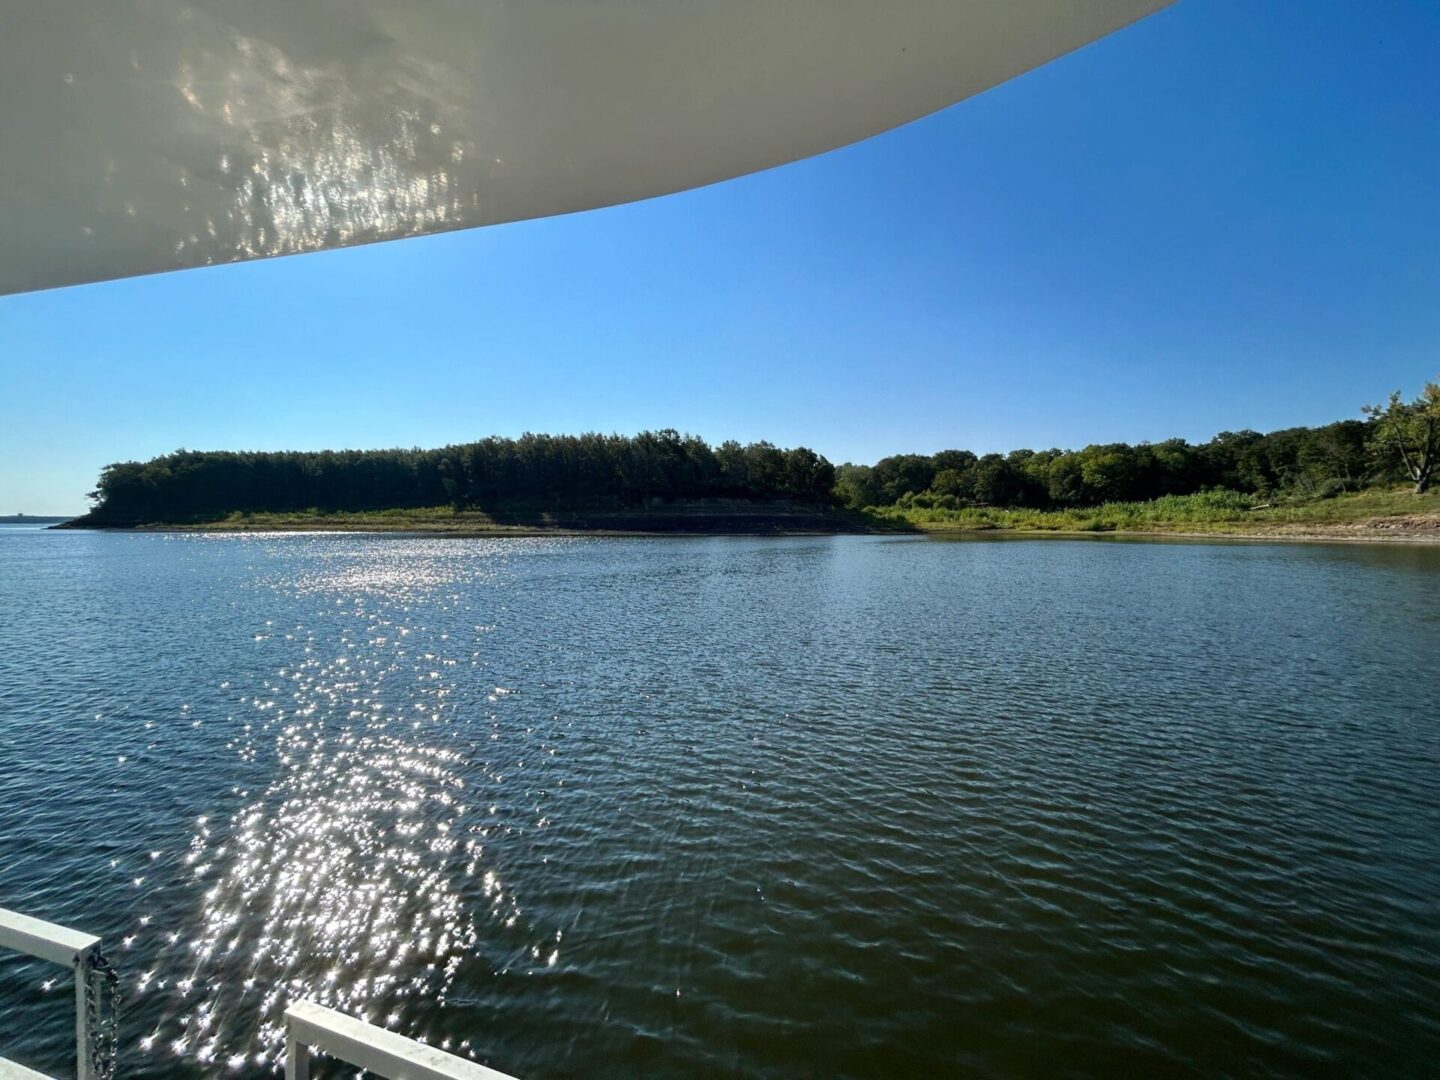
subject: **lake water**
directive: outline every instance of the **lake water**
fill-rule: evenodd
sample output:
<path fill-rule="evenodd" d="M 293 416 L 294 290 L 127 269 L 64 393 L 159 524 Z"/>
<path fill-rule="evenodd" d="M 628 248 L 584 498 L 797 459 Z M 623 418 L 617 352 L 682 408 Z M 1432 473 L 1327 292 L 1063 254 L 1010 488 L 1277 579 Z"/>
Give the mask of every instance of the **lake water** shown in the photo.
<path fill-rule="evenodd" d="M 311 996 L 523 1076 L 794 1076 L 1426 1073 L 1440 1052 L 1440 548 L 884 538 L 475 540 L 323 535 L 205 537 L 47 532 L 0 528 L 0 904 L 104 935 L 124 979 L 123 1067 L 130 1076 L 264 1075 L 275 1068 L 284 1003 Z M 73 1044 L 73 996 L 66 976 L 14 958 L 0 959 L 0 1053 L 60 1071 Z"/>

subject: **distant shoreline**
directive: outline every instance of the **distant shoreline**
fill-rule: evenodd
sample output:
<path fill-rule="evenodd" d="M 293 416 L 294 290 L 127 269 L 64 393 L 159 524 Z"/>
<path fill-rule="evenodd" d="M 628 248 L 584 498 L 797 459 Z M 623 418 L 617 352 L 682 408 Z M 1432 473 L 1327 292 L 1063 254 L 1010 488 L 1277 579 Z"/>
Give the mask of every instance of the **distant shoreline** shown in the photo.
<path fill-rule="evenodd" d="M 51 526 L 62 529 L 104 528 L 140 532 L 231 533 L 286 532 L 358 532 L 463 537 L 746 535 L 790 536 L 863 534 L 971 537 L 1123 536 L 1287 542 L 1300 541 L 1407 543 L 1440 543 L 1440 493 L 1418 496 L 1395 490 L 1373 490 L 1330 498 L 1252 507 L 1233 505 L 1234 495 L 1202 495 L 1056 511 L 980 506 L 956 508 L 889 507 L 852 510 L 811 502 L 730 499 L 654 500 L 642 505 L 591 504 L 560 509 L 521 505 L 484 510 L 443 506 L 355 510 L 239 511 L 153 521 L 123 521 L 96 512 Z"/>
<path fill-rule="evenodd" d="M 101 529 L 137 532 L 235 533 L 268 532 L 367 532 L 462 537 L 737 535 L 824 535 L 914 532 L 907 524 L 874 520 L 860 512 L 785 502 L 696 501 L 633 509 L 477 511 L 433 508 L 327 512 L 277 512 L 235 513 L 207 520 L 139 522 L 115 522 L 91 514 L 56 526 L 65 529 Z"/>
<path fill-rule="evenodd" d="M 469 511 L 447 520 L 425 515 L 383 511 L 348 514 L 235 515 L 216 521 L 127 525 L 62 518 L 51 528 L 134 533 L 197 534 L 354 533 L 436 538 L 651 537 L 742 536 L 794 537 L 844 535 L 924 536 L 959 539 L 1158 539 L 1300 543 L 1440 544 L 1440 516 L 1430 514 L 1402 515 L 1328 523 L 1280 523 L 1246 527 L 1239 523 L 1219 523 L 1209 528 L 1197 528 L 1193 523 L 1157 524 L 1150 528 L 1041 528 L 1020 526 L 918 523 L 872 520 L 851 512 L 817 512 L 812 515 L 660 515 L 638 511 L 621 524 L 616 514 L 581 521 L 572 516 L 562 522 L 479 520 Z"/>
<path fill-rule="evenodd" d="M 1387 531 L 1378 528 L 1373 531 L 1363 531 L 1343 526 L 1298 528 L 1294 530 L 1186 530 L 1158 527 L 1150 529 L 1076 530 L 1054 530 L 1015 528 L 922 529 L 921 534 L 933 537 L 963 539 L 1108 539 L 1159 539 L 1288 543 L 1327 543 L 1423 545 L 1440 544 L 1440 529 Z"/>
<path fill-rule="evenodd" d="M 1325 541 L 1411 543 L 1440 543 L 1440 494 L 1417 495 L 1397 489 L 1374 489 L 1322 499 L 1278 500 L 1271 504 L 1247 505 L 1232 493 L 1216 492 L 1158 499 L 1148 502 L 1102 504 L 1098 506 L 1047 511 L 987 506 L 949 508 L 916 506 L 883 508 L 875 514 L 932 534 L 962 535 L 985 531 L 1024 534 L 1138 535 L 1282 541 Z"/>

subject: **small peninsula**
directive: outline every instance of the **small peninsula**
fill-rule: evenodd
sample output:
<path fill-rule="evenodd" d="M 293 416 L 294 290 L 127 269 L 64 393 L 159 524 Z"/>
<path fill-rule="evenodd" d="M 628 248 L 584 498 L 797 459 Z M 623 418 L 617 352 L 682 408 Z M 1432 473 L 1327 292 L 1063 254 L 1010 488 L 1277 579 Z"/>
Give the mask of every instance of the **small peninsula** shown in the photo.
<path fill-rule="evenodd" d="M 230 531 L 299 530 L 399 531 L 465 535 L 737 533 L 772 534 L 875 532 L 1225 535 L 1258 538 L 1440 541 L 1440 496 L 1430 491 L 1430 480 L 1440 463 L 1440 385 L 1430 383 L 1418 399 L 1367 408 L 1364 419 L 1270 432 L 1223 432 L 1204 443 L 1093 444 L 1078 450 L 1018 450 L 980 455 L 964 450 L 888 456 L 871 465 L 833 464 L 811 449 L 729 441 L 716 446 L 673 429 L 618 435 L 496 437 L 437 449 L 298 452 L 179 451 L 147 461 L 110 464 L 102 472 L 89 513 L 58 527 Z"/>

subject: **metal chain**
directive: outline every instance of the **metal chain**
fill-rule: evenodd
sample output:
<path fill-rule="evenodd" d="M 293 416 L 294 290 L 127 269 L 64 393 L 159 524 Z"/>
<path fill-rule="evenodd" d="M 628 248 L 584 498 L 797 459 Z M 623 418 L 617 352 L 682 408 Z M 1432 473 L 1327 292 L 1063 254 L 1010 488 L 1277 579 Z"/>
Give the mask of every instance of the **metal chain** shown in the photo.
<path fill-rule="evenodd" d="M 91 1074 L 96 1080 L 113 1080 L 117 1056 L 120 1001 L 118 972 L 97 947 L 87 958 L 84 973 L 85 982 L 86 1022 L 90 1036 Z"/>

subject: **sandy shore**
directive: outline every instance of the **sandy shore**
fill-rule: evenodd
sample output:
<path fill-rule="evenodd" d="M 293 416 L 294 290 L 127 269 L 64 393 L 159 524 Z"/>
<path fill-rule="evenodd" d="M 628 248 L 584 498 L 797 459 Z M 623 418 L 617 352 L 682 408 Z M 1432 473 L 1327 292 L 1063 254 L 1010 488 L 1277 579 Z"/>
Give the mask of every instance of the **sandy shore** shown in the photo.
<path fill-rule="evenodd" d="M 1109 538 L 1223 540 L 1270 542 L 1322 542 L 1440 544 L 1440 514 L 1381 517 L 1334 523 L 1284 523 L 1204 529 L 1160 526 L 1150 529 L 1099 530 L 1057 530 L 1002 528 L 974 529 L 927 527 L 923 531 L 930 535 L 981 538 L 988 536 L 1010 538 Z"/>
<path fill-rule="evenodd" d="M 1188 533 L 1184 535 L 1214 536 L 1219 535 L 1246 539 L 1269 540 L 1303 540 L 1404 543 L 1440 543 L 1440 514 L 1381 517 L 1333 524 L 1278 524 L 1257 529 L 1219 533 Z"/>

